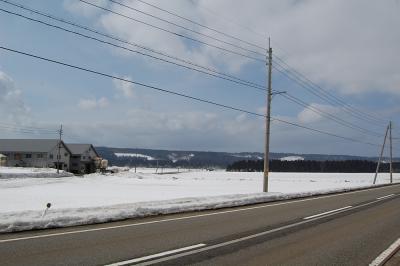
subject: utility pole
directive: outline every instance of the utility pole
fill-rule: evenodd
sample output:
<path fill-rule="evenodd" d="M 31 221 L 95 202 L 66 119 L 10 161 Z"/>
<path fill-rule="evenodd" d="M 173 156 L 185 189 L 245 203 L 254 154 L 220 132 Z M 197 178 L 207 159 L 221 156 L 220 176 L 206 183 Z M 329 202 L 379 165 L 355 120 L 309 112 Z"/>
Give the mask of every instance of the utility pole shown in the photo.
<path fill-rule="evenodd" d="M 57 174 L 59 174 L 60 163 L 61 153 L 60 149 L 61 149 L 62 134 L 63 132 L 62 125 L 60 126 L 59 135 L 58 149 L 57 162 Z"/>
<path fill-rule="evenodd" d="M 386 141 L 388 132 L 391 125 L 392 124 L 389 124 L 386 130 L 386 131 L 383 144 L 382 147 L 379 159 L 377 166 L 375 175 L 373 183 L 374 185 L 376 182 L 376 181 L 379 169 L 383 154 Z"/>
<path fill-rule="evenodd" d="M 135 161 L 135 170 L 134 170 L 136 174 L 137 170 L 137 165 L 138 155 L 136 150 L 136 153 L 135 158 L 136 156 Z"/>
<path fill-rule="evenodd" d="M 271 118 L 270 120 L 271 111 L 272 89 L 272 50 L 270 42 L 270 37 L 269 39 L 269 45 L 267 62 L 268 68 L 268 81 L 267 100 L 266 121 L 266 131 L 265 142 L 264 163 L 264 173 L 263 188 L 263 192 L 268 192 L 268 188 L 269 166 L 269 156 L 270 134 L 270 124 Z"/>
<path fill-rule="evenodd" d="M 390 183 L 393 183 L 393 168 L 392 164 L 393 162 L 392 143 L 392 121 L 390 121 L 389 126 L 389 131 L 390 147 Z"/>

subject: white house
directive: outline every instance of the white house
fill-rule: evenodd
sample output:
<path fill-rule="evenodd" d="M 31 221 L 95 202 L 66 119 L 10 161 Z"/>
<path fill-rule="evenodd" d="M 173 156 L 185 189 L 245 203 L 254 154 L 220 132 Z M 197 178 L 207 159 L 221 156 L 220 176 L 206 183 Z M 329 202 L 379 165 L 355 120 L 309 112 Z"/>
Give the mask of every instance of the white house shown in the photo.
<path fill-rule="evenodd" d="M 89 144 L 67 144 L 67 146 L 71 152 L 70 165 L 70 172 L 78 174 L 86 174 L 95 172 L 97 167 L 96 165 L 96 161 L 99 157 L 99 156 L 93 145 Z"/>
<path fill-rule="evenodd" d="M 56 139 L 0 139 L 0 153 L 7 157 L 7 166 L 32 167 L 50 167 L 57 168 L 57 163 L 59 160 L 60 169 L 69 171 L 71 152 L 64 142 Z M 59 153 L 59 144 L 60 146 L 60 156 Z"/>

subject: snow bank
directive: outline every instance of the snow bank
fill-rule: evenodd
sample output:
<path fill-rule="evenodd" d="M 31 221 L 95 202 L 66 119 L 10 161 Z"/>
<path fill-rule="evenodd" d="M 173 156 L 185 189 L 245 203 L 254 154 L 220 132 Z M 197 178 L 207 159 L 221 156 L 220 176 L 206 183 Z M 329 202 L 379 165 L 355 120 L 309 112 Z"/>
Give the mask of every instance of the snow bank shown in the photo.
<path fill-rule="evenodd" d="M 104 175 L 98 174 L 92 174 L 81 177 L 74 176 L 61 178 L 0 178 L 0 232 L 9 232 L 33 229 L 69 226 L 96 223 L 163 214 L 229 207 L 300 197 L 353 190 L 371 186 L 374 174 L 318 173 L 270 173 L 269 186 L 271 193 L 259 193 L 263 183 L 263 173 L 247 172 L 203 171 L 177 172 L 173 173 L 155 174 L 155 169 L 138 169 L 136 174 L 133 170 Z M 378 184 L 384 184 L 389 182 L 389 175 L 385 173 L 378 176 Z M 52 206 L 44 218 L 41 217 L 47 203 L 51 202 Z M 400 174 L 395 173 L 394 182 L 400 182 Z"/>
<path fill-rule="evenodd" d="M 131 204 L 120 204 L 116 205 L 87 208 L 78 208 L 49 210 L 44 218 L 43 211 L 27 211 L 2 213 L 0 221 L 0 233 L 12 232 L 36 229 L 41 229 L 72 226 L 107 222 L 135 218 L 139 218 L 164 214 L 168 214 L 224 208 L 241 206 L 251 204 L 261 203 L 320 195 L 336 193 L 372 187 L 371 186 L 352 189 L 346 189 L 327 190 L 314 192 L 292 193 L 287 194 L 279 193 L 260 193 L 231 195 L 210 197 L 186 198 L 163 201 L 144 202 Z"/>
<path fill-rule="evenodd" d="M 72 174 L 61 170 L 59 174 L 57 174 L 57 170 L 52 168 L 44 168 L 12 167 L 0 167 L 0 179 L 7 178 L 40 178 L 69 177 L 74 175 Z"/>

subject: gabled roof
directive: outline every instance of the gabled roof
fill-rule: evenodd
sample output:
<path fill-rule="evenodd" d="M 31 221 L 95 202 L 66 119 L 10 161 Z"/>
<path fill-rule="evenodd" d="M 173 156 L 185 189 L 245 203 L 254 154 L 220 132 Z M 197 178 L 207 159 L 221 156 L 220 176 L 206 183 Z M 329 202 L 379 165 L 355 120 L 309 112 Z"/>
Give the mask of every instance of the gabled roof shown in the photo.
<path fill-rule="evenodd" d="M 0 139 L 0 152 L 48 152 L 58 145 L 59 141 L 58 139 Z M 66 148 L 69 153 L 72 153 L 65 144 L 61 141 L 62 145 Z"/>
<path fill-rule="evenodd" d="M 67 144 L 67 145 L 70 150 L 72 155 L 80 155 L 91 149 L 95 152 L 96 156 L 99 156 L 96 150 L 95 149 L 92 144 Z"/>

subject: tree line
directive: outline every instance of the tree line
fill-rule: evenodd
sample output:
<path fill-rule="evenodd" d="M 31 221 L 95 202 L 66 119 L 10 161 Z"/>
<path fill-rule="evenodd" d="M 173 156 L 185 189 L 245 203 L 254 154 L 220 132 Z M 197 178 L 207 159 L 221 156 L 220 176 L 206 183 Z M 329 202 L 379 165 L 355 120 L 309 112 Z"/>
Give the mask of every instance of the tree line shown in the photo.
<path fill-rule="evenodd" d="M 270 160 L 270 171 L 275 172 L 310 172 L 349 173 L 369 173 L 376 172 L 377 162 L 365 160 L 354 160 L 332 161 L 299 160 L 295 161 Z M 240 160 L 242 161 L 237 161 L 227 166 L 226 171 L 252 172 L 260 172 L 264 171 L 264 160 Z M 382 172 L 389 172 L 390 170 L 389 163 L 381 163 L 379 171 Z M 400 163 L 398 162 L 392 164 L 394 172 L 398 169 L 400 169 Z"/>

